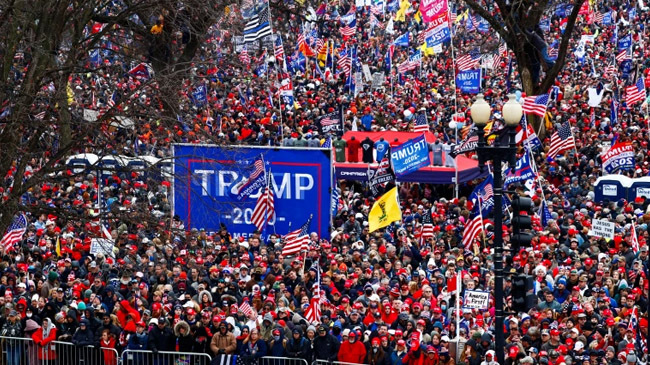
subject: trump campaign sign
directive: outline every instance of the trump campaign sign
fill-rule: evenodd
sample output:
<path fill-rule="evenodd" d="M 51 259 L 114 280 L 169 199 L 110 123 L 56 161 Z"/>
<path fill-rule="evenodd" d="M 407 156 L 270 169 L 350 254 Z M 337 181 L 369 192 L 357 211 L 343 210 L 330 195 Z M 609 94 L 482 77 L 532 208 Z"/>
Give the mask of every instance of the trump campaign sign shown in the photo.
<path fill-rule="evenodd" d="M 173 211 L 185 224 L 185 229 L 204 228 L 208 231 L 217 231 L 223 223 L 233 237 L 247 237 L 256 229 L 251 220 L 258 198 L 265 187 L 266 182 L 249 193 L 240 186 L 248 184 L 259 165 L 258 161 L 263 161 L 265 173 L 270 173 L 274 202 L 274 214 L 262 233 L 263 238 L 272 233 L 283 235 L 300 227 L 312 216 L 310 232 L 317 232 L 320 237 L 329 237 L 332 172 L 331 150 L 316 148 L 286 148 L 252 147 L 177 144 L 173 146 L 174 160 L 173 189 Z M 241 197 L 242 190 L 247 192 Z"/>
<path fill-rule="evenodd" d="M 422 16 L 424 22 L 430 22 L 439 15 L 444 12 L 448 12 L 448 0 L 421 0 L 420 7 L 420 12 Z"/>

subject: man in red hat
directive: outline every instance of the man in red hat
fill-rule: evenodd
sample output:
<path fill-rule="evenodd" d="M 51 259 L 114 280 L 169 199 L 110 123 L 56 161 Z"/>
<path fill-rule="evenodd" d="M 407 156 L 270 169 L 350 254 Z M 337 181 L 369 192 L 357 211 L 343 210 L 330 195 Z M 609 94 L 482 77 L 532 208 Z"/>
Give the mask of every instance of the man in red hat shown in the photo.
<path fill-rule="evenodd" d="M 364 363 L 366 355 L 366 349 L 363 343 L 360 339 L 361 335 L 356 332 L 357 331 L 351 330 L 348 336 L 348 341 L 341 343 L 338 354 L 338 361 L 346 363 L 351 363 L 360 364 Z"/>

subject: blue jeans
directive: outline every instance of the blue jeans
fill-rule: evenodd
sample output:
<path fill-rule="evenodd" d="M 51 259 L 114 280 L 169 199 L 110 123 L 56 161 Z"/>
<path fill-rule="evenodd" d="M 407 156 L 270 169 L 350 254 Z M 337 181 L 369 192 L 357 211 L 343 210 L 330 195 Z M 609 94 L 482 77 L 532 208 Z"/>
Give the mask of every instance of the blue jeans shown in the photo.
<path fill-rule="evenodd" d="M 7 365 L 20 365 L 21 363 L 21 358 L 22 350 L 20 346 L 12 347 L 14 346 L 10 346 L 6 348 L 7 360 Z"/>

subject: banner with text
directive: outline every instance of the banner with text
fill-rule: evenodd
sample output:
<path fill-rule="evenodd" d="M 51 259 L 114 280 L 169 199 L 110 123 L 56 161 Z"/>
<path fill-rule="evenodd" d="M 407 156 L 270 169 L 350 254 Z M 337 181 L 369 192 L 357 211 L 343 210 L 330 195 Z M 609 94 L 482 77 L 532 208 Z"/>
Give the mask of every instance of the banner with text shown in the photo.
<path fill-rule="evenodd" d="M 417 170 L 430 164 L 428 145 L 423 134 L 420 136 L 408 141 L 392 149 L 391 156 L 394 171 L 396 176 L 399 177 L 407 175 Z"/>
<path fill-rule="evenodd" d="M 634 147 L 631 142 L 619 142 L 614 145 L 606 152 L 601 155 L 602 165 L 605 171 L 610 174 L 618 170 L 634 169 L 635 165 Z"/>
<path fill-rule="evenodd" d="M 442 13 L 448 12 L 448 0 L 421 0 L 420 7 L 420 12 L 422 16 L 422 20 L 427 23 L 431 21 Z"/>
<path fill-rule="evenodd" d="M 173 192 L 174 212 L 185 224 L 185 229 L 204 228 L 208 231 L 217 231 L 223 223 L 233 237 L 248 237 L 256 228 L 251 222 L 252 214 L 262 187 L 240 201 L 233 200 L 231 192 L 243 180 L 247 178 L 248 166 L 261 156 L 267 172 L 271 170 L 275 205 L 275 213 L 266 230 L 279 234 L 285 234 L 303 224 L 306 218 L 313 214 L 312 229 L 321 237 L 328 237 L 331 208 L 330 210 L 332 180 L 331 149 L 314 149 L 218 146 L 177 144 L 173 146 L 174 158 Z"/>
<path fill-rule="evenodd" d="M 461 91 L 465 93 L 476 94 L 480 92 L 481 82 L 481 69 L 477 69 L 473 70 L 462 71 L 457 74 L 456 79 L 456 83 Z"/>

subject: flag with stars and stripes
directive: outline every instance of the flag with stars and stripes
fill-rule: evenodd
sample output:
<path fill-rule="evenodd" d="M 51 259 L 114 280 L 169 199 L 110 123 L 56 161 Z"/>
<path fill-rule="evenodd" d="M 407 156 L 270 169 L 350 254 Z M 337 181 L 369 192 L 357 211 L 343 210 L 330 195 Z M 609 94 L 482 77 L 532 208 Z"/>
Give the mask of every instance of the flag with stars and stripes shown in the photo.
<path fill-rule="evenodd" d="M 318 264 L 318 260 L 314 260 L 310 270 L 314 270 L 316 273 L 316 279 L 313 285 L 312 290 L 313 294 L 308 307 L 305 313 L 305 318 L 310 324 L 320 323 L 321 311 L 321 307 L 322 299 L 321 301 L 320 278 L 320 268 Z"/>
<path fill-rule="evenodd" d="M 480 51 L 476 48 L 472 50 L 467 54 L 462 56 L 456 60 L 456 67 L 458 71 L 465 71 L 478 68 L 481 57 Z"/>
<path fill-rule="evenodd" d="M 425 211 L 424 215 L 422 219 L 422 225 L 420 231 L 421 231 L 420 236 L 421 240 L 424 241 L 434 237 L 434 227 L 432 219 L 432 213 L 431 209 L 427 209 L 429 210 Z"/>
<path fill-rule="evenodd" d="M 274 46 L 274 54 L 276 58 L 278 61 L 283 59 L 285 54 L 282 39 L 280 34 L 277 34 Z"/>
<path fill-rule="evenodd" d="M 524 102 L 522 106 L 523 112 L 526 114 L 533 114 L 542 117 L 545 115 L 547 107 L 549 101 L 549 97 L 548 93 L 543 95 L 535 96 L 529 96 L 524 98 Z"/>
<path fill-rule="evenodd" d="M 575 148 L 575 141 L 572 133 L 570 124 L 567 122 L 565 122 L 555 131 L 551 137 L 551 144 L 550 149 L 547 156 L 548 159 L 554 159 L 558 155 L 563 152 L 567 150 Z"/>
<path fill-rule="evenodd" d="M 639 101 L 644 101 L 646 97 L 646 91 L 643 77 L 640 77 L 634 85 L 629 86 L 625 88 L 626 94 L 626 103 L 628 107 L 635 103 Z"/>
<path fill-rule="evenodd" d="M 309 239 L 309 228 L 312 220 L 311 216 L 300 228 L 294 231 L 290 232 L 284 236 L 284 246 L 282 250 L 282 255 L 285 256 L 294 255 L 300 253 L 300 251 L 308 247 Z"/>
<path fill-rule="evenodd" d="M 421 113 L 416 114 L 415 120 L 415 124 L 413 128 L 413 132 L 420 133 L 426 132 L 429 131 L 429 125 L 427 119 L 426 111 L 422 111 Z"/>
<path fill-rule="evenodd" d="M 247 43 L 256 41 L 272 34 L 269 16 L 269 10 L 268 6 L 263 6 L 246 24 L 244 30 L 244 42 Z"/>
<path fill-rule="evenodd" d="M 14 249 L 15 245 L 22 240 L 23 236 L 26 231 L 27 224 L 27 220 L 24 214 L 20 214 L 20 215 L 16 217 L 9 227 L 6 233 L 0 242 L 0 246 L 3 248 L 3 252 L 6 253 Z"/>
<path fill-rule="evenodd" d="M 272 219 L 275 212 L 274 197 L 274 186 L 271 172 L 270 170 L 265 174 L 267 175 L 266 182 L 266 186 L 262 190 L 251 216 L 251 222 L 255 225 L 258 230 L 262 231 L 265 227 Z"/>

